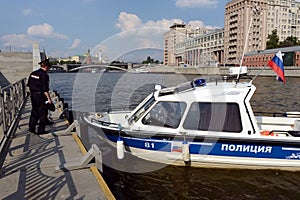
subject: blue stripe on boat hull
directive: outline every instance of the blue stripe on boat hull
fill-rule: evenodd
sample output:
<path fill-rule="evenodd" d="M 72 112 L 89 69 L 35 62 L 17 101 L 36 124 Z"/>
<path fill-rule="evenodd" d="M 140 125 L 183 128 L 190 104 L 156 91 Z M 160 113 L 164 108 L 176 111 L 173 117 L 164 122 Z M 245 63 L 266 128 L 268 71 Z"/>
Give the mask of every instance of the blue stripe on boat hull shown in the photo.
<path fill-rule="evenodd" d="M 240 157 L 259 158 L 282 159 L 294 159 L 300 160 L 300 147 L 292 147 L 289 145 L 288 147 L 277 145 L 269 145 L 271 144 L 263 145 L 258 145 L 251 143 L 241 143 L 240 141 L 237 143 L 230 143 L 223 141 L 217 141 L 212 143 L 198 142 L 200 143 L 190 142 L 189 145 L 189 150 L 190 154 L 201 155 L 223 156 L 228 157 Z M 131 137 L 121 137 L 124 141 L 125 146 L 136 148 L 143 150 L 169 152 L 175 151 L 179 152 L 181 151 L 180 147 L 181 141 L 168 141 L 152 139 L 143 139 Z M 116 142 L 119 136 L 106 134 L 106 136 L 111 142 Z"/>

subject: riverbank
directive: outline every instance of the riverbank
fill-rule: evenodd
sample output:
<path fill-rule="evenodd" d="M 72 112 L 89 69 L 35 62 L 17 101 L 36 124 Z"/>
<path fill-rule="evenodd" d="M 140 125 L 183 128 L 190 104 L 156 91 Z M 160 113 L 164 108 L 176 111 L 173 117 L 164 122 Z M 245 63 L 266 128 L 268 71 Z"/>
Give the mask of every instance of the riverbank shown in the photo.
<path fill-rule="evenodd" d="M 2 75 L 6 78 L 8 82 L 13 83 L 24 78 L 27 78 L 32 71 L 33 67 L 33 60 L 32 53 L 30 52 L 0 52 L 0 71 Z"/>
<path fill-rule="evenodd" d="M 21 79 L 28 77 L 33 68 L 33 58 L 31 52 L 0 52 L 0 86 L 5 86 L 9 83 L 13 83 Z M 154 73 L 172 73 L 198 75 L 228 75 L 229 71 L 229 67 L 208 67 L 190 66 L 184 67 L 172 66 L 168 66 L 161 64 L 157 65 L 153 65 L 145 67 L 143 72 Z M 275 73 L 270 69 L 272 68 L 267 67 L 262 71 L 260 70 L 264 67 L 248 67 L 248 75 L 253 76 L 260 72 L 260 76 L 275 76 Z M 295 67 L 285 66 L 285 76 L 290 77 L 300 77 L 300 67 L 293 66 Z"/>
<path fill-rule="evenodd" d="M 194 75 L 192 74 L 209 75 L 228 75 L 229 73 L 229 67 L 175 67 L 174 69 L 175 73 L 183 74 L 187 74 Z M 248 71 L 247 75 L 254 76 L 258 74 L 260 75 L 258 76 L 276 76 L 275 72 L 269 67 L 248 67 L 247 70 Z M 300 67 L 294 67 L 286 66 L 285 69 L 285 76 L 288 77 L 300 77 Z"/>

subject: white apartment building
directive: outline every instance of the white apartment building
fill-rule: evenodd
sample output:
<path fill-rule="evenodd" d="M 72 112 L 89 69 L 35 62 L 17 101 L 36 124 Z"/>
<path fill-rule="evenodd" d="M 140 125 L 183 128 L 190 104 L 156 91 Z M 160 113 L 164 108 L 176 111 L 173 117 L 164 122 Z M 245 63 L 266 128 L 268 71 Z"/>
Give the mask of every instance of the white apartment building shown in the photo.
<path fill-rule="evenodd" d="M 218 30 L 209 30 L 211 31 L 206 30 L 207 34 L 201 34 L 194 37 L 191 37 L 180 43 L 176 44 L 175 49 L 175 57 L 177 66 L 183 64 L 194 66 L 215 66 L 219 63 L 224 59 L 224 29 L 220 29 Z"/>

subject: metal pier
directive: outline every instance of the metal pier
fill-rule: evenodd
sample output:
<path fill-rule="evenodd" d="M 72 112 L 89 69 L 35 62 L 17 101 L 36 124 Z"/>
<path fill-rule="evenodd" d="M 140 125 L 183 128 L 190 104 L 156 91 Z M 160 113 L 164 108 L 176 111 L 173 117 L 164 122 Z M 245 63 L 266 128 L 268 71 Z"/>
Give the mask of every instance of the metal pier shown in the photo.
<path fill-rule="evenodd" d="M 70 126 L 65 119 L 60 116 L 63 111 L 60 104 L 56 104 L 58 112 L 52 114 L 55 123 L 46 129 L 51 133 L 43 135 L 37 135 L 33 134 L 28 131 L 28 124 L 31 108 L 30 98 L 25 97 L 23 107 L 18 111 L 15 128 L 11 128 L 13 131 L 8 138 L 8 130 L 2 133 L 7 139 L 1 150 L 0 165 L 1 169 L 0 176 L 0 199 L 11 199 L 102 199 L 115 199 L 102 177 L 98 169 L 101 169 L 101 153 L 97 146 L 92 145 L 91 150 L 86 150 L 76 132 L 73 132 L 75 126 L 76 131 L 76 121 Z"/>

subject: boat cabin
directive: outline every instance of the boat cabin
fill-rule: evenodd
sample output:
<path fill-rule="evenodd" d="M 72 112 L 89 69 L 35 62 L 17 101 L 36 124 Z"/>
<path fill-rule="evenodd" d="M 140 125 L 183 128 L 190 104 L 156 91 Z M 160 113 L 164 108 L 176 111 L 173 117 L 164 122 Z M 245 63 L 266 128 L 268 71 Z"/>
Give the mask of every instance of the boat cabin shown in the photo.
<path fill-rule="evenodd" d="M 249 102 L 256 88 L 248 83 L 220 83 L 216 82 L 210 83 L 206 83 L 204 79 L 198 79 L 190 83 L 186 83 L 174 88 L 161 89 L 161 86 L 156 86 L 156 91 L 150 95 L 134 110 L 127 116 L 129 129 L 136 130 L 173 133 L 190 135 L 209 134 L 220 134 L 220 132 L 225 135 L 229 134 L 232 136 L 233 134 L 238 135 L 244 134 L 249 135 L 257 133 L 258 129 L 255 118 Z"/>

